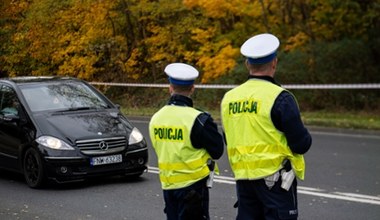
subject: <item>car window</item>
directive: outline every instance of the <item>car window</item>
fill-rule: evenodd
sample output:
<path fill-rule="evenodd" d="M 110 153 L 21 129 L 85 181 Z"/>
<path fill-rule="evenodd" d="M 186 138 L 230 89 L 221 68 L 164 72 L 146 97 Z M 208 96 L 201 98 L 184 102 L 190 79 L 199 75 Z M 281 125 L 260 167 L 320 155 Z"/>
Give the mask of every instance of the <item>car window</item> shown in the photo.
<path fill-rule="evenodd" d="M 0 103 L 0 113 L 3 115 L 18 115 L 18 111 L 19 101 L 15 92 L 11 87 L 4 85 L 2 85 L 0 89 L 0 98 L 1 96 Z"/>
<path fill-rule="evenodd" d="M 106 102 L 96 93 L 90 89 L 87 85 L 79 82 L 70 81 L 70 82 L 42 83 L 41 84 L 25 85 L 21 86 L 20 88 L 24 96 L 27 103 L 32 111 L 59 110 L 65 110 L 87 108 L 104 108 L 108 106 Z"/>

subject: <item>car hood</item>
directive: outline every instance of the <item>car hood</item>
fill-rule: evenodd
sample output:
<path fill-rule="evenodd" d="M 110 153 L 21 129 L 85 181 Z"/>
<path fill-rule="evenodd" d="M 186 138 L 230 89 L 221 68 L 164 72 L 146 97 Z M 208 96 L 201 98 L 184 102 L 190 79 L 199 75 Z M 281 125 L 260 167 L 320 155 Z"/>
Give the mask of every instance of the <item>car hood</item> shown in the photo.
<path fill-rule="evenodd" d="M 78 112 L 43 114 L 34 115 L 38 123 L 38 127 L 41 133 L 40 135 L 48 135 L 60 138 L 64 140 L 68 140 L 73 143 L 78 140 L 112 137 L 117 136 L 124 136 L 128 138 L 133 128 L 123 115 L 122 115 L 117 111 L 78 111 Z"/>

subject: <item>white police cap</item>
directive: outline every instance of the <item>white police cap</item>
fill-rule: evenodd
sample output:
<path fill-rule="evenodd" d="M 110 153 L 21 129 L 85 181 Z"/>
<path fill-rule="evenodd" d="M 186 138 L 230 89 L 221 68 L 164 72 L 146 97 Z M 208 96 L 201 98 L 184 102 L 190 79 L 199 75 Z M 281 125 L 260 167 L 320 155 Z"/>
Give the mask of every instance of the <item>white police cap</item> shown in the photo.
<path fill-rule="evenodd" d="M 187 64 L 183 63 L 174 63 L 167 65 L 164 70 L 167 75 L 169 76 L 169 80 L 171 84 L 182 85 L 192 85 L 199 74 L 198 70 L 191 66 Z"/>
<path fill-rule="evenodd" d="M 264 34 L 260 34 L 252 37 L 249 39 L 242 45 L 240 50 L 242 55 L 243 55 L 248 58 L 248 62 L 252 64 L 262 64 L 267 63 L 271 61 L 275 58 L 277 54 L 277 50 L 280 44 L 279 39 L 275 36 L 271 34 L 265 33 Z"/>

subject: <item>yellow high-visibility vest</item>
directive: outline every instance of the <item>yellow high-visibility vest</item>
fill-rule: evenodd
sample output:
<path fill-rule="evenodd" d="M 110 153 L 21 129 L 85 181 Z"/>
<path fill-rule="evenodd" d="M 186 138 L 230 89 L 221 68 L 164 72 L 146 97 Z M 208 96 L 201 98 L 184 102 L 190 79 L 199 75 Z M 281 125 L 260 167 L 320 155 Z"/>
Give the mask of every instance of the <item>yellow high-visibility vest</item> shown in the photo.
<path fill-rule="evenodd" d="M 210 172 L 206 162 L 211 157 L 205 149 L 197 149 L 192 146 L 190 137 L 190 133 L 196 118 L 201 112 L 191 107 L 181 106 L 167 105 L 157 112 L 152 118 L 149 125 L 150 138 L 158 158 L 159 175 L 161 183 L 163 189 L 176 189 L 188 186 L 208 176 Z"/>
<path fill-rule="evenodd" d="M 286 137 L 283 133 L 276 129 L 271 119 L 271 110 L 277 97 L 284 89 L 270 82 L 259 79 L 252 79 L 239 86 L 227 92 L 224 97 L 221 104 L 221 109 L 222 121 L 226 136 L 228 157 L 232 169 L 236 180 L 245 179 L 259 179 L 273 174 L 282 168 L 284 159 L 289 159 L 297 177 L 304 180 L 305 172 L 305 164 L 303 155 L 292 153 L 287 143 Z"/>

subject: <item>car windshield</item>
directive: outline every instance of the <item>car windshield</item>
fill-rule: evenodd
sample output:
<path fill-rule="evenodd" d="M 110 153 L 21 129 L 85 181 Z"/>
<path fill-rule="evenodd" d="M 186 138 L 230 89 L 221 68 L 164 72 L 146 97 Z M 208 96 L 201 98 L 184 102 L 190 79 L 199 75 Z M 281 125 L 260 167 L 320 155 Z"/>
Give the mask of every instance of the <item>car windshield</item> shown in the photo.
<path fill-rule="evenodd" d="M 46 83 L 25 85 L 20 88 L 30 108 L 33 112 L 40 111 L 67 111 L 85 109 L 101 108 L 105 108 L 109 105 L 96 93 L 92 90 L 86 85 L 82 83 L 78 82 L 71 81 L 69 82 L 62 82 Z"/>

